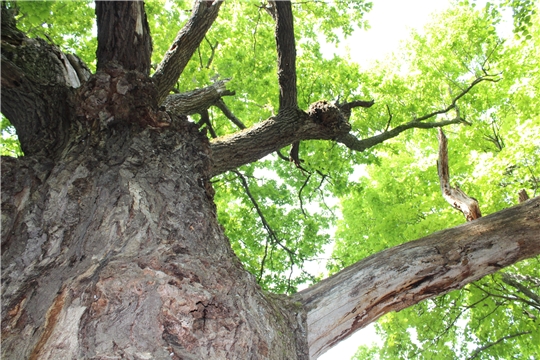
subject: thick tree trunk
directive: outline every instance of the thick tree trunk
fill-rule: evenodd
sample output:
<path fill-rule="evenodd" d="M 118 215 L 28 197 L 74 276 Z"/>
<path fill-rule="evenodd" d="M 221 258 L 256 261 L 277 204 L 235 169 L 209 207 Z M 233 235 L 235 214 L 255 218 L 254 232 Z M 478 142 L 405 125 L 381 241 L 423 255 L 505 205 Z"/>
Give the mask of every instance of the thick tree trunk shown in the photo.
<path fill-rule="evenodd" d="M 253 161 L 284 146 L 305 139 L 337 140 L 359 152 L 413 127 L 436 127 L 462 121 L 422 122 L 454 108 L 455 102 L 481 80 L 476 81 L 445 109 L 424 116 L 368 139 L 360 140 L 349 134 L 350 108 L 371 106 L 373 102 L 352 102 L 344 105 L 316 102 L 305 112 L 296 108 L 294 77 L 294 42 L 291 4 L 274 3 L 278 46 L 281 101 L 279 115 L 225 139 L 217 139 L 211 144 L 184 115 L 187 111 L 204 110 L 226 92 L 221 84 L 163 101 L 219 11 L 221 2 L 196 1 L 192 17 L 169 51 L 152 80 L 148 77 L 150 41 L 142 3 L 98 3 L 98 72 L 90 77 L 78 60 L 41 41 L 29 39 L 15 29 L 13 18 L 2 10 L 2 111 L 16 127 L 26 158 L 2 159 L 2 275 L 2 359 L 305 359 L 316 356 L 359 327 L 390 311 L 465 284 L 495 269 L 538 253 L 538 200 L 531 200 L 510 212 L 521 228 L 515 232 L 493 231 L 499 217 L 487 217 L 458 230 L 473 240 L 453 243 L 439 233 L 418 242 L 387 250 L 292 298 L 266 294 L 238 262 L 216 218 L 210 177 Z M 390 279 L 393 287 L 382 293 L 383 279 Z M 373 288 L 374 279 L 381 279 L 380 288 Z"/>
<path fill-rule="evenodd" d="M 209 145 L 193 125 L 182 119 L 176 119 L 168 132 L 149 130 L 133 125 L 119 125 L 97 137 L 71 142 L 58 162 L 42 158 L 3 159 L 2 165 L 2 357 L 6 359 L 71 359 L 94 358 L 261 359 L 306 358 L 302 340 L 305 329 L 301 310 L 285 299 L 264 294 L 251 276 L 243 270 L 216 220 L 211 188 L 204 180 L 210 170 Z"/>

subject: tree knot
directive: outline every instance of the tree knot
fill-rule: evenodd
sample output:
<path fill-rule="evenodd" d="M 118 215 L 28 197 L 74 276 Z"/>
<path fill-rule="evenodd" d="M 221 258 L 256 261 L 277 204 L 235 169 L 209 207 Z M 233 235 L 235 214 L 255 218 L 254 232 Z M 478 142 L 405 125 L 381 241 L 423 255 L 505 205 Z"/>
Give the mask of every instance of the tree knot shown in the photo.
<path fill-rule="evenodd" d="M 310 105 L 308 110 L 308 114 L 310 118 L 314 123 L 319 124 L 325 127 L 331 128 L 337 130 L 343 130 L 350 131 L 350 125 L 341 111 L 336 105 L 325 100 L 321 100 Z"/>

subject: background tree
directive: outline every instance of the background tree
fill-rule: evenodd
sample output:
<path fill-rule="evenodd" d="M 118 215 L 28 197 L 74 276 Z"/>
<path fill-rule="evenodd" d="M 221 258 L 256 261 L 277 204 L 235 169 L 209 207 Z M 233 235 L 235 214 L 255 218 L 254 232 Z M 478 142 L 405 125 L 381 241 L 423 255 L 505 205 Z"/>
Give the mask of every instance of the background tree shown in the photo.
<path fill-rule="evenodd" d="M 381 161 L 375 147 L 399 135 L 411 140 L 412 129 L 428 129 L 469 122 L 456 111 L 473 103 L 481 90 L 501 80 L 498 44 L 490 31 L 470 49 L 472 56 L 463 67 L 452 58 L 445 59 L 456 67 L 433 78 L 401 78 L 387 71 L 376 75 L 359 73 L 356 66 L 336 57 L 324 58 L 317 43 L 321 32 L 331 43 L 350 33 L 371 5 L 363 2 L 341 3 L 223 3 L 196 1 L 191 10 L 185 3 L 96 2 L 97 46 L 91 34 L 92 3 L 2 3 L 2 112 L 15 127 L 25 157 L 2 160 L 2 353 L 8 358 L 75 358 L 121 356 L 132 358 L 314 358 L 345 337 L 385 313 L 453 289 L 539 252 L 537 199 L 470 224 L 383 251 L 291 297 L 278 297 L 259 288 L 292 294 L 299 284 L 318 280 L 305 271 L 304 264 L 320 254 L 330 239 L 325 230 L 336 220 L 335 209 L 324 201 L 328 196 L 345 197 L 353 187 L 349 176 L 357 165 Z M 46 37 L 47 41 L 25 37 L 25 33 Z M 238 44 L 250 44 L 248 51 L 238 51 Z M 400 97 L 395 108 L 385 100 Z M 230 247 L 243 262 L 251 277 L 242 267 Z M 232 243 L 217 223 L 218 216 Z"/>

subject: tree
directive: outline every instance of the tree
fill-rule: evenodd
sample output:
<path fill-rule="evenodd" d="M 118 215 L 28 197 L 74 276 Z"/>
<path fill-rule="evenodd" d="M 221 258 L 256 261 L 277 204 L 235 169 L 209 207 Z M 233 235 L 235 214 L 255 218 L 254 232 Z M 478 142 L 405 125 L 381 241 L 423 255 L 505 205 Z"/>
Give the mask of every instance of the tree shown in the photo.
<path fill-rule="evenodd" d="M 464 285 L 518 261 L 538 254 L 539 202 L 537 198 L 464 225 L 382 251 L 293 296 L 276 295 L 260 289 L 281 271 L 280 263 L 292 269 L 319 252 L 325 237 L 319 234 L 300 195 L 300 210 L 282 217 L 288 224 L 295 214 L 304 227 L 288 238 L 275 230 L 260 206 L 263 190 L 252 193 L 254 168 L 248 165 L 276 152 L 277 170 L 306 174 L 301 189 L 318 191 L 309 176 L 323 182 L 329 175 L 317 170 L 317 162 L 330 162 L 346 148 L 368 159 L 362 152 L 412 129 L 430 129 L 466 121 L 454 110 L 480 86 L 498 80 L 498 73 L 454 74 L 448 93 L 437 104 L 422 104 L 422 109 L 400 109 L 401 119 L 374 116 L 375 122 L 351 130 L 358 121 L 352 113 L 373 107 L 372 98 L 361 96 L 345 72 L 355 69 L 339 59 L 322 60 L 316 44 L 315 18 L 327 15 L 317 28 L 332 40 L 338 26 L 346 35 L 368 7 L 366 3 L 295 4 L 305 21 L 293 23 L 293 8 L 290 2 L 238 5 L 249 14 L 241 25 L 255 19 L 247 36 L 274 36 L 277 53 L 277 81 L 272 81 L 268 59 L 275 57 L 267 40 L 248 61 L 243 53 L 225 52 L 233 80 L 221 76 L 228 66 L 223 64 L 212 81 L 213 62 L 220 43 L 232 43 L 233 38 L 220 38 L 217 31 L 243 38 L 246 30 L 233 34 L 223 30 L 233 16 L 221 2 L 196 1 L 184 25 L 158 63 L 153 60 L 149 20 L 166 23 L 171 11 L 149 16 L 142 2 L 96 2 L 97 46 L 95 62 L 68 54 L 49 42 L 64 41 L 69 49 L 73 37 L 56 38 L 54 25 L 48 40 L 29 38 L 16 27 L 16 16 L 22 23 L 30 11 L 18 16 L 15 3 L 2 3 L 2 112 L 15 128 L 24 157 L 2 159 L 2 355 L 7 358 L 234 358 L 303 359 L 317 357 L 338 341 L 387 312 L 400 309 Z M 243 268 L 218 222 L 213 185 L 222 190 L 222 183 L 237 182 L 255 209 L 268 238 L 258 246 L 262 255 L 252 275 Z M 335 67 L 344 79 L 340 87 L 321 89 L 315 80 L 321 73 L 303 76 L 311 62 L 313 70 Z M 258 110 L 231 111 L 222 97 L 234 95 L 231 84 L 243 102 L 272 98 Z M 72 3 L 29 3 L 27 9 L 56 13 L 66 10 L 60 6 L 89 9 Z M 277 290 L 292 292 L 296 283 L 290 275 L 285 281 L 277 277 Z M 337 191 L 347 192 L 334 166 L 331 176 Z M 178 82 L 180 76 L 199 80 L 203 88 L 188 89 L 189 81 Z M 220 126 L 212 119 L 216 107 L 230 123 Z M 260 71 L 260 78 L 246 77 L 245 63 Z M 76 16 L 58 27 L 79 29 Z M 289 147 L 291 163 L 279 159 L 280 150 Z M 250 98 L 253 83 L 268 85 Z M 297 50 L 313 50 L 314 56 L 297 56 Z M 322 100 L 322 96 L 342 95 L 339 101 Z M 231 123 L 244 130 L 224 136 L 231 131 Z M 195 113 L 200 120 L 196 124 L 187 117 Z M 196 67 L 208 69 L 194 76 Z M 276 206 L 275 215 L 280 215 L 284 208 Z M 310 156 L 309 165 L 299 156 Z M 313 237 L 319 244 L 310 247 Z"/>

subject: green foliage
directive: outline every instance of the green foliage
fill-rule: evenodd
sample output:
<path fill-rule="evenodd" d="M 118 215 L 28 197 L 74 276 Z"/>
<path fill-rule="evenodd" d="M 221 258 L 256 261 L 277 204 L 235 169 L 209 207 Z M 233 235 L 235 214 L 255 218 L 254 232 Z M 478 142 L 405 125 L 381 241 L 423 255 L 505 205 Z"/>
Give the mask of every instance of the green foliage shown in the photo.
<path fill-rule="evenodd" d="M 77 54 L 91 69 L 95 69 L 95 62 L 96 40 L 92 31 L 95 26 L 94 7 L 93 2 L 89 0 L 72 1 L 66 0 L 61 1 L 15 1 L 9 2 L 13 6 L 18 8 L 19 15 L 17 17 L 18 28 L 30 37 L 41 37 L 58 46 L 65 52 Z"/>
<path fill-rule="evenodd" d="M 1 133 L 0 150 L 0 156 L 6 156 L 17 157 L 23 155 L 16 133 L 15 128 L 11 124 L 7 118 L 0 114 L 0 129 Z"/>
<path fill-rule="evenodd" d="M 434 19 L 423 35 L 415 34 L 405 48 L 406 54 L 395 55 L 392 62 L 380 64 L 367 87 L 379 84 L 377 90 L 386 94 L 385 100 L 389 107 L 411 117 L 435 110 L 428 105 L 444 104 L 478 74 L 497 74 L 498 81 L 478 86 L 458 104 L 461 113 L 472 125 L 447 127 L 451 181 L 479 200 L 483 214 L 489 214 L 517 203 L 517 192 L 523 188 L 532 196 L 538 195 L 540 167 L 540 105 L 536 100 L 540 82 L 539 70 L 540 22 L 536 14 L 528 29 L 531 37 L 526 41 L 522 38 L 504 40 L 499 38 L 495 26 L 499 21 L 499 13 L 462 6 L 454 8 Z M 521 262 L 503 271 L 518 279 L 514 286 L 504 281 L 502 272 L 489 276 L 460 290 L 422 303 L 397 313 L 388 314 L 378 321 L 378 331 L 384 341 L 384 347 L 361 347 L 354 358 L 407 359 L 414 358 L 431 359 L 476 358 L 480 359 L 535 358 L 540 350 L 538 339 L 540 335 L 540 278 L 538 257 Z M 381 163 L 365 166 L 365 173 L 341 200 L 343 218 L 338 223 L 333 258 L 328 269 L 333 272 L 381 250 L 463 222 L 463 216 L 449 207 L 440 194 L 436 163 L 438 147 L 435 130 L 411 132 L 389 142 L 377 152 Z M 403 121 L 396 115 L 391 121 Z"/>
<path fill-rule="evenodd" d="M 536 2 L 505 0 L 478 9 L 474 1 L 463 1 L 435 19 L 422 33 L 414 33 L 401 52 L 367 70 L 340 57 L 323 57 L 320 40 L 336 43 L 355 28 L 366 28 L 363 16 L 372 5 L 364 1 L 297 1 L 293 5 L 297 43 L 298 101 L 302 109 L 319 100 L 376 99 L 374 107 L 354 111 L 351 118 L 352 132 L 360 138 L 370 137 L 447 106 L 478 77 L 491 75 L 458 100 L 459 115 L 472 125 L 447 126 L 451 180 L 480 201 L 482 213 L 488 214 L 515 204 L 518 190 L 526 189 L 531 196 L 538 195 L 540 164 L 540 105 L 537 100 L 540 87 L 540 29 Z M 330 274 L 383 249 L 462 223 L 465 219 L 441 198 L 436 166 L 437 148 L 436 130 L 409 130 L 396 138 L 359 154 L 331 141 L 302 141 L 300 151 L 302 170 L 276 154 L 213 179 L 218 216 L 238 257 L 264 288 L 276 292 L 293 293 L 301 286 L 318 281 L 323 274 L 310 270 L 309 263 L 324 255 L 331 243 L 331 235 L 337 225 L 332 257 L 327 266 Z M 408 358 L 449 359 L 457 357 L 506 358 L 517 355 L 533 359 L 540 342 L 538 309 L 527 303 L 530 296 L 504 281 L 502 274 L 495 274 L 463 289 L 382 318 L 377 326 L 385 342 L 384 348 L 360 348 L 354 358 Z M 224 100 L 233 113 L 249 127 L 277 113 L 279 95 L 273 20 L 259 1 L 226 2 L 219 16 L 177 83 L 176 91 L 186 91 L 206 86 L 218 79 L 231 78 L 228 87 L 237 95 Z M 31 36 L 46 37 L 66 51 L 75 51 L 91 68 L 95 61 L 93 6 L 92 2 L 10 2 L 19 8 L 19 27 Z M 191 14 L 191 1 L 152 0 L 145 3 L 153 40 L 152 64 L 155 68 Z M 507 269 L 525 287 L 539 294 L 538 259 L 531 259 Z M 20 156 L 12 126 L 2 117 L 2 154 Z M 218 109 L 210 108 L 210 120 L 219 137 L 238 130 Z M 516 37 L 501 39 L 499 26 L 507 9 L 512 10 Z M 427 123 L 455 118 L 456 110 L 427 119 Z M 286 159 L 289 149 L 281 149 Z"/>

